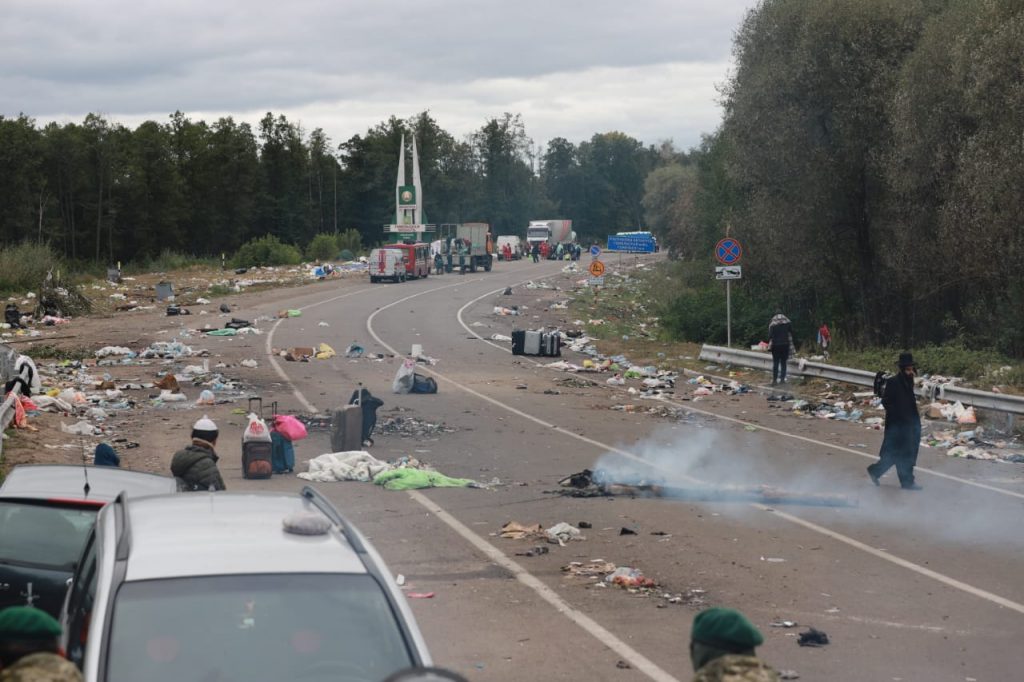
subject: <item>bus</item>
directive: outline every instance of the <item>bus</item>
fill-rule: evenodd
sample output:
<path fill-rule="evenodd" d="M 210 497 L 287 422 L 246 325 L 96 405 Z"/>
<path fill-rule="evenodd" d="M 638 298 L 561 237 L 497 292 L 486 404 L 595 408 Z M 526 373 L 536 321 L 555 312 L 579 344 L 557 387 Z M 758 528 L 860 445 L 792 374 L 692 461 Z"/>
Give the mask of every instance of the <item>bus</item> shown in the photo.
<path fill-rule="evenodd" d="M 403 259 L 406 264 L 406 278 L 425 278 L 429 275 L 432 265 L 429 244 L 418 242 L 404 242 L 402 243 L 384 245 L 382 248 L 400 250 L 403 254 Z"/>

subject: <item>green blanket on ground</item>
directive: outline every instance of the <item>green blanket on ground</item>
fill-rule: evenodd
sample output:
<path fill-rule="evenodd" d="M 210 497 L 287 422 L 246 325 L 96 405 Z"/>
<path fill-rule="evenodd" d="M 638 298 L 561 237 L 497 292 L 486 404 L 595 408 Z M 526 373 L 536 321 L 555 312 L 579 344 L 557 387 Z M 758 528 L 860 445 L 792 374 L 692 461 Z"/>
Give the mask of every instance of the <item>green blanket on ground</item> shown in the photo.
<path fill-rule="evenodd" d="M 468 479 L 451 478 L 435 471 L 429 471 L 420 469 L 401 468 L 382 472 L 373 479 L 373 483 L 384 487 L 390 490 L 406 490 L 436 487 L 472 487 L 477 485 L 475 481 Z"/>

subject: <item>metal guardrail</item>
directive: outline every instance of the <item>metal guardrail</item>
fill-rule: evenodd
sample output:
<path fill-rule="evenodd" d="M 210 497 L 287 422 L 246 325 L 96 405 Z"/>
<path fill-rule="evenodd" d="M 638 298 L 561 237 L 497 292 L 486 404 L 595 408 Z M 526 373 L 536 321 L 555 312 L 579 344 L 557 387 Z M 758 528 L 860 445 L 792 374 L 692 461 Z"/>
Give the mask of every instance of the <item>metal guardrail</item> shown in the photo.
<path fill-rule="evenodd" d="M 1018 415 L 1024 415 L 1024 397 L 982 391 L 949 384 L 940 384 L 924 381 L 918 386 L 917 394 L 931 400 L 941 399 L 960 402 L 966 405 Z M 787 364 L 787 374 L 823 378 L 868 387 L 873 386 L 875 373 L 864 370 L 835 366 L 812 361 L 790 359 Z M 704 345 L 699 356 L 701 360 L 744 366 L 768 371 L 772 370 L 772 358 L 768 353 L 708 345 Z"/>

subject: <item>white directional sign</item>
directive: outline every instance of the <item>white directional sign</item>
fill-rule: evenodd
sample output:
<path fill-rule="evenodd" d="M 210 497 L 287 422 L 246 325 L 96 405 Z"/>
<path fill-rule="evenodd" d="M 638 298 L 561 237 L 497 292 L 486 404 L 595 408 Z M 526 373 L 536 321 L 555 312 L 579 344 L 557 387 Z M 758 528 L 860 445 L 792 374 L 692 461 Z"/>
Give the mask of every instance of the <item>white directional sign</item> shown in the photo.
<path fill-rule="evenodd" d="M 716 266 L 715 268 L 717 280 L 723 280 L 742 279 L 742 266 L 734 265 L 736 266 Z"/>

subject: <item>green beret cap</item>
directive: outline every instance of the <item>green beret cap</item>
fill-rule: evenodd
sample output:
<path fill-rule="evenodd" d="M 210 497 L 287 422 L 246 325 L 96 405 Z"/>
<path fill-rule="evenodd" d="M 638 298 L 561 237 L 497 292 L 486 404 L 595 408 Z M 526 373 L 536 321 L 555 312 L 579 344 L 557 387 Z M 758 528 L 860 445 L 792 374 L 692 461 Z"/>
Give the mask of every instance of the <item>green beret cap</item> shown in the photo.
<path fill-rule="evenodd" d="M 45 639 L 60 636 L 61 628 L 58 622 L 47 613 L 37 608 L 28 606 L 14 606 L 0 610 L 0 639 L 19 640 Z"/>
<path fill-rule="evenodd" d="M 760 646 L 764 640 L 763 636 L 743 614 L 733 609 L 718 607 L 703 610 L 694 618 L 691 637 L 692 641 L 699 642 L 727 650 L 741 651 Z"/>

